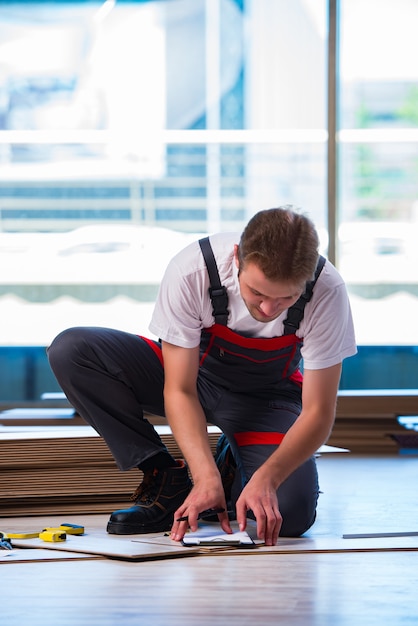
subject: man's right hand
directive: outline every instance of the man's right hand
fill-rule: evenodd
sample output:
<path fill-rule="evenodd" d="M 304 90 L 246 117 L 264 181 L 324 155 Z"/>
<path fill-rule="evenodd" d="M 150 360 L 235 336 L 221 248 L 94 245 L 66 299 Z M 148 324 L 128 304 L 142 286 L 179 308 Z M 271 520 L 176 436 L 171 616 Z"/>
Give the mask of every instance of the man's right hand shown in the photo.
<path fill-rule="evenodd" d="M 209 509 L 223 509 L 223 513 L 218 513 L 218 519 L 224 532 L 228 534 L 232 533 L 227 512 L 224 492 L 221 482 L 220 484 L 221 488 L 210 488 L 206 485 L 201 487 L 195 485 L 182 505 L 178 508 L 174 514 L 174 521 L 170 535 L 172 540 L 181 541 L 189 528 L 193 531 L 198 530 L 198 520 L 201 513 Z M 187 518 L 182 520 L 179 518 Z"/>

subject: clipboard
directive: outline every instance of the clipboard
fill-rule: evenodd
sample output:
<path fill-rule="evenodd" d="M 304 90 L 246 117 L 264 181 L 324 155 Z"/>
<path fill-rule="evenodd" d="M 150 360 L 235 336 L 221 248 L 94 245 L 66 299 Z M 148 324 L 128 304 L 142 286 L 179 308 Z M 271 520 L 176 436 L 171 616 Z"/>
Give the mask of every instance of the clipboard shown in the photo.
<path fill-rule="evenodd" d="M 186 547 L 237 547 L 254 548 L 258 545 L 245 531 L 241 532 L 235 532 L 231 534 L 224 533 L 218 534 L 214 533 L 214 528 L 202 528 L 197 531 L 188 533 L 182 538 L 182 545 Z"/>

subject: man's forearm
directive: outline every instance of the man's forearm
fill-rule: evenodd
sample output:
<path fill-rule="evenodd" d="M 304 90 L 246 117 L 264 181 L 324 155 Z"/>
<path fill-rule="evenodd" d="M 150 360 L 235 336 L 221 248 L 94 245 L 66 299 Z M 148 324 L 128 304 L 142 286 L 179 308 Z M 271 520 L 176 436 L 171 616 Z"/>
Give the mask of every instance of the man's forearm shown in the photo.
<path fill-rule="evenodd" d="M 197 381 L 199 366 L 199 347 L 191 349 L 185 349 L 163 341 L 162 347 L 164 362 L 165 375 L 164 398 L 165 412 L 175 439 L 183 454 L 191 472 L 194 482 L 205 476 L 216 476 L 216 467 L 210 447 L 207 431 L 206 418 L 197 394 Z"/>
<path fill-rule="evenodd" d="M 302 411 L 298 418 L 288 431 L 279 447 L 271 456 L 260 469 L 266 477 L 271 477 L 277 487 L 281 485 L 287 477 L 315 453 L 318 449 L 329 437 L 335 418 L 337 392 L 341 371 L 341 364 L 339 363 L 326 369 L 318 370 L 305 370 L 302 397 Z"/>
<path fill-rule="evenodd" d="M 328 438 L 334 419 L 332 414 L 328 415 L 326 419 L 322 416 L 320 420 L 312 416 L 306 416 L 302 413 L 286 434 L 280 445 L 277 449 L 265 462 L 260 469 L 261 472 L 266 472 L 273 480 L 277 489 L 289 476 L 289 475 L 309 459 Z"/>

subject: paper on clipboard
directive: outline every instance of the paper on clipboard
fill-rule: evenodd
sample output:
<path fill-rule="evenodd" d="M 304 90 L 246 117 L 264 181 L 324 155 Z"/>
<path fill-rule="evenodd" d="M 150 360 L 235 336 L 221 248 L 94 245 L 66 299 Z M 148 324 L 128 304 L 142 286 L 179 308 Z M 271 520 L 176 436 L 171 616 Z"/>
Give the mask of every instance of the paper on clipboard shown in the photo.
<path fill-rule="evenodd" d="M 184 537 L 182 541 L 182 545 L 191 547 L 200 546 L 233 546 L 237 547 L 241 546 L 250 547 L 256 547 L 256 544 L 246 531 L 236 531 L 231 534 L 220 532 L 222 533 L 217 533 L 217 528 L 210 526 L 203 526 L 194 532 L 188 532 Z"/>

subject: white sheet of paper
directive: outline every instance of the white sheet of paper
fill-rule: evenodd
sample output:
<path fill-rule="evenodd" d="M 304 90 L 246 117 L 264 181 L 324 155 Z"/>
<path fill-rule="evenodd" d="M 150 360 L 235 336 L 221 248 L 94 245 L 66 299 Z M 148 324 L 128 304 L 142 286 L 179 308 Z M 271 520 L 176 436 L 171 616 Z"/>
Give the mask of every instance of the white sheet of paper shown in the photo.
<path fill-rule="evenodd" d="M 246 531 L 234 531 L 232 534 L 224 533 L 218 524 L 200 526 L 198 530 L 194 532 L 188 532 L 183 539 L 183 545 L 198 545 L 207 544 L 236 545 L 246 545 L 248 546 L 256 544 Z"/>

